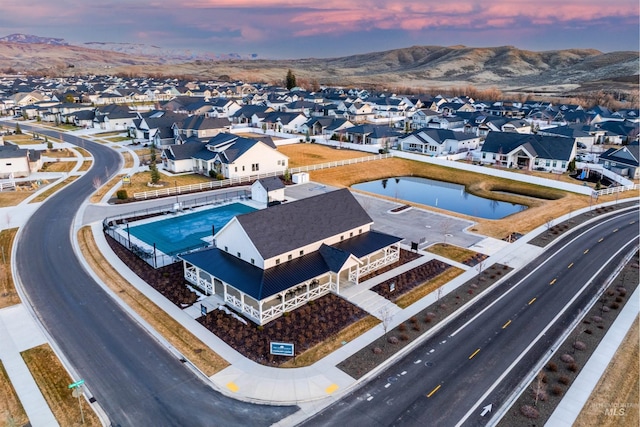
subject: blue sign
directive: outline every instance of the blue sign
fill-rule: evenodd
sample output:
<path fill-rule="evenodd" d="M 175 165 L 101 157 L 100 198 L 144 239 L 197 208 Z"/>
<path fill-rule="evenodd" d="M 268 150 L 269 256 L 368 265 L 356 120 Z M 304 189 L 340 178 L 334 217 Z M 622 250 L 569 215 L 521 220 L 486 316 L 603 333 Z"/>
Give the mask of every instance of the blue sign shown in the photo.
<path fill-rule="evenodd" d="M 85 380 L 83 379 L 81 379 L 73 383 L 68 385 L 68 388 L 71 389 L 78 387 L 84 384 Z"/>
<path fill-rule="evenodd" d="M 272 355 L 289 356 L 294 356 L 294 343 L 288 343 L 270 342 L 270 352 Z"/>
<path fill-rule="evenodd" d="M 202 304 L 200 304 L 201 311 L 201 315 L 204 316 L 208 315 L 207 314 L 207 307 Z"/>

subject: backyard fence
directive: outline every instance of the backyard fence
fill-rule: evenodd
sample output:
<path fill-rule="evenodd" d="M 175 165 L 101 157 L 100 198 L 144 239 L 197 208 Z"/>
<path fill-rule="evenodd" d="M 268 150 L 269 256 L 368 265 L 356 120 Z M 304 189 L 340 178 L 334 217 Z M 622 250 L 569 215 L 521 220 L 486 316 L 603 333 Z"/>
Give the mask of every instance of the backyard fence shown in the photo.
<path fill-rule="evenodd" d="M 173 196 L 221 188 L 241 184 L 251 183 L 259 179 L 268 177 L 281 176 L 285 172 L 283 171 L 259 174 L 243 177 L 227 179 L 183 186 L 170 187 L 143 192 L 134 193 L 133 197 L 138 200 L 142 200 L 163 197 Z M 393 154 L 381 154 L 376 155 L 319 164 L 293 168 L 288 169 L 290 174 L 304 172 L 360 163 L 393 157 Z"/>

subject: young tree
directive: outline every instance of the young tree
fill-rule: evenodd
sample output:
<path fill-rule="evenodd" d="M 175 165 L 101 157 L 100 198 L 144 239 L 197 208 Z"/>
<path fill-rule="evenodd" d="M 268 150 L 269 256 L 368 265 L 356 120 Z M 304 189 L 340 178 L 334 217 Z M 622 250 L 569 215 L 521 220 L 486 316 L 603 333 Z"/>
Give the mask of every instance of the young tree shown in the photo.
<path fill-rule="evenodd" d="M 296 77 L 293 73 L 291 69 L 289 69 L 286 76 L 286 82 L 285 80 L 286 88 L 289 89 L 289 90 L 297 86 L 296 81 Z"/>
<path fill-rule="evenodd" d="M 15 134 L 19 135 L 22 134 L 22 131 L 20 126 L 19 123 L 16 123 L 15 132 Z"/>
<path fill-rule="evenodd" d="M 388 331 L 388 329 L 392 321 L 394 316 L 393 315 L 390 308 L 388 306 L 384 306 L 378 310 L 378 314 L 380 319 L 381 320 L 384 332 L 384 335 L 386 335 Z"/>
<path fill-rule="evenodd" d="M 150 149 L 150 163 L 149 167 L 151 174 L 151 183 L 153 184 L 157 184 L 160 180 L 160 174 L 157 167 L 156 160 L 156 151 L 154 146 L 153 145 Z"/>

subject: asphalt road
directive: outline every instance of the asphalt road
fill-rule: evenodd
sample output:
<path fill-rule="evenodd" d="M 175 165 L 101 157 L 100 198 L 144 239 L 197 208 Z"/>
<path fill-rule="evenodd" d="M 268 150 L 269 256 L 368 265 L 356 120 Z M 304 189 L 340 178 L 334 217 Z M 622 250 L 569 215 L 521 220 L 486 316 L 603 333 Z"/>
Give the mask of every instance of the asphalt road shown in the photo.
<path fill-rule="evenodd" d="M 16 252 L 16 269 L 25 292 L 39 319 L 105 411 L 113 426 L 267 426 L 293 413 L 298 408 L 256 405 L 237 401 L 216 392 L 153 338 L 109 297 L 84 269 L 74 254 L 71 241 L 72 222 L 82 203 L 94 190 L 93 179 L 98 175 L 104 182 L 120 168 L 122 160 L 118 153 L 99 144 L 55 132 L 38 129 L 39 133 L 62 138 L 66 141 L 82 146 L 94 156 L 94 165 L 87 173 L 43 203 L 20 231 Z M 28 125 L 21 125 L 24 130 L 30 129 Z"/>
<path fill-rule="evenodd" d="M 494 413 L 573 320 L 579 315 L 604 281 L 638 241 L 638 207 L 630 212 L 619 214 L 567 236 L 525 268 L 517 272 L 466 312 L 366 384 L 302 424 L 308 426 L 346 425 L 355 426 L 472 426 L 489 424 Z M 482 409 L 491 404 L 492 413 Z"/>

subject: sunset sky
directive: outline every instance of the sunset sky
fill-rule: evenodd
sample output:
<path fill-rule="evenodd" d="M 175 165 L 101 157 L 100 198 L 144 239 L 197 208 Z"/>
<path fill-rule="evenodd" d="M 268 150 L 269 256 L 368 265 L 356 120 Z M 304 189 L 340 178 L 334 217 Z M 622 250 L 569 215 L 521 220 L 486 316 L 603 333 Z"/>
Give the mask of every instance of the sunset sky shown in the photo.
<path fill-rule="evenodd" d="M 0 17 L 0 36 L 16 33 L 62 38 L 73 44 L 92 41 L 141 43 L 168 48 L 217 53 L 257 54 L 261 57 L 276 58 L 335 57 L 419 45 L 490 47 L 508 45 L 535 51 L 574 48 L 594 48 L 605 52 L 619 50 L 639 51 L 639 0 L 537 0 L 533 1 L 505 0 L 357 0 L 99 0 L 18 0 L 2 2 Z"/>

